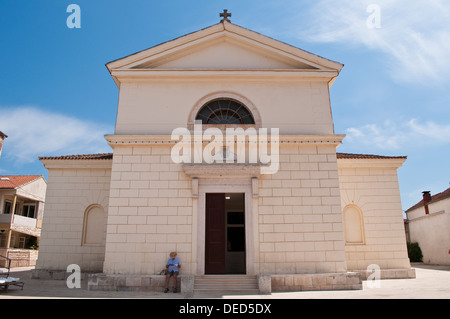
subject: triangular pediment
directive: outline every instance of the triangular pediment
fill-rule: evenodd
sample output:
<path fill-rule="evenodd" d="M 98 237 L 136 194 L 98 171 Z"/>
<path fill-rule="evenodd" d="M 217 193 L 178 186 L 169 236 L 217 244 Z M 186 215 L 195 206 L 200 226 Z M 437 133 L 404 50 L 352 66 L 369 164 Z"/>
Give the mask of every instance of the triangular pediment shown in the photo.
<path fill-rule="evenodd" d="M 150 58 L 143 62 L 131 67 L 133 69 L 223 69 L 233 70 L 234 69 L 246 69 L 250 70 L 255 69 L 318 69 L 317 67 L 300 60 L 280 55 L 265 48 L 257 47 L 239 39 L 236 39 L 226 33 L 223 33 L 215 39 L 187 48 L 179 50 L 173 53 L 154 59 Z"/>
<path fill-rule="evenodd" d="M 181 37 L 111 62 L 106 65 L 114 77 L 119 73 L 113 71 L 180 70 L 286 70 L 315 72 L 328 71 L 338 73 L 344 65 L 321 57 L 239 26 L 227 22 L 223 22 L 204 29 Z"/>

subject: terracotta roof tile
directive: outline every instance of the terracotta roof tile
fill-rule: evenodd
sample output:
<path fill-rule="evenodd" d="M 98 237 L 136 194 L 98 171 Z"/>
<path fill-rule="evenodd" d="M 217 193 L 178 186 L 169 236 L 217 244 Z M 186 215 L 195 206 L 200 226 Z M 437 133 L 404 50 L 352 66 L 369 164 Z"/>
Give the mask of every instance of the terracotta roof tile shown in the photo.
<path fill-rule="evenodd" d="M 431 196 L 431 200 L 427 203 L 429 204 L 448 198 L 450 198 L 450 186 L 449 188 L 442 192 Z M 406 213 L 413 210 L 423 206 L 424 204 L 423 199 L 416 204 L 412 206 L 404 212 L 406 212 Z"/>
<path fill-rule="evenodd" d="M 0 176 L 0 189 L 14 189 L 16 188 L 24 185 L 41 177 L 43 176 L 39 175 L 8 175 L 6 176 Z"/>
<path fill-rule="evenodd" d="M 40 160 L 107 160 L 112 159 L 113 154 L 111 153 L 101 153 L 99 154 L 87 154 L 71 155 L 67 155 L 51 157 L 39 157 Z"/>
<path fill-rule="evenodd" d="M 107 160 L 112 159 L 113 153 L 102 153 L 98 154 L 86 154 L 72 155 L 68 155 L 49 157 L 39 157 L 40 160 Z M 340 152 L 336 153 L 338 159 L 405 159 L 407 156 L 386 156 L 367 154 L 338 153 Z"/>
<path fill-rule="evenodd" d="M 340 152 L 336 153 L 338 159 L 405 159 L 408 157 L 404 156 L 386 156 L 367 154 L 360 154 L 342 153 L 338 153 Z"/>

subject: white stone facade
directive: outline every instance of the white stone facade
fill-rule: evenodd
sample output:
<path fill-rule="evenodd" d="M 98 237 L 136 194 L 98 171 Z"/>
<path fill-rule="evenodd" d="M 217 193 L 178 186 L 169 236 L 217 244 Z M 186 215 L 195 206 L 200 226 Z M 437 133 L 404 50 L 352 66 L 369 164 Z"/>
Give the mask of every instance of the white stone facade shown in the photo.
<path fill-rule="evenodd" d="M 409 267 L 409 260 L 407 255 L 405 235 L 399 189 L 397 171 L 405 160 L 401 158 L 381 159 L 340 159 L 339 164 L 339 174 L 342 211 L 345 212 L 346 207 L 354 206 L 362 212 L 361 242 L 347 242 L 345 248 L 347 259 L 347 268 L 353 270 L 363 270 L 372 264 L 377 264 L 383 269 L 404 269 Z"/>
<path fill-rule="evenodd" d="M 241 193 L 244 199 L 245 233 L 245 275 L 269 275 L 344 273 L 350 270 L 365 270 L 369 264 L 379 264 L 382 269 L 409 269 L 396 171 L 406 159 L 375 157 L 369 160 L 355 156 L 339 156 L 335 151 L 345 136 L 334 133 L 328 89 L 339 74 L 342 64 L 327 60 L 240 27 L 224 22 L 119 60 L 106 64 L 120 89 L 116 134 L 105 136 L 113 151 L 111 156 L 80 156 L 40 159 L 49 170 L 49 185 L 46 216 L 37 269 L 62 269 L 74 262 L 86 270 L 105 274 L 156 275 L 164 268 L 169 251 L 177 251 L 183 264 L 182 273 L 189 276 L 205 275 L 205 238 L 206 210 L 205 197 L 210 193 Z M 201 107 L 217 98 L 231 99 L 245 105 L 254 118 L 254 123 L 244 128 L 279 128 L 279 170 L 273 174 L 262 174 L 261 164 L 186 164 L 174 162 L 170 152 L 175 143 L 170 136 L 176 127 L 193 128 L 194 120 Z M 86 217 L 92 205 L 103 210 L 107 216 L 105 241 L 94 245 L 84 245 L 89 229 Z M 351 233 L 362 238 L 360 243 L 346 243 L 343 209 L 352 203 L 361 211 L 359 228 Z M 277 288 L 288 285 L 284 279 L 276 277 Z M 354 225 L 353 217 L 348 214 L 349 225 Z"/>
<path fill-rule="evenodd" d="M 280 152 L 280 170 L 275 175 L 265 175 L 261 178 L 260 183 L 258 205 L 259 247 L 260 273 L 287 273 L 291 274 L 302 273 L 341 272 L 346 271 L 344 248 L 342 218 L 340 203 L 339 184 L 335 146 L 331 145 L 313 145 L 308 145 L 281 147 Z"/>
<path fill-rule="evenodd" d="M 103 209 L 105 221 L 108 213 L 109 188 L 111 176 L 111 163 L 104 161 L 100 164 L 89 161 L 78 161 L 75 167 L 71 167 L 64 161 L 57 160 L 53 165 L 48 163 L 49 173 L 48 180 L 51 181 L 48 185 L 46 199 L 50 201 L 46 206 L 46 212 L 49 216 L 44 216 L 40 242 L 39 256 L 36 268 L 47 269 L 52 271 L 59 270 L 65 270 L 69 264 L 77 264 L 86 272 L 97 272 L 102 271 L 105 251 L 105 240 L 94 243 L 86 243 L 83 239 L 86 233 L 85 223 L 91 207 L 97 205 Z M 103 229 L 96 229 L 97 233 L 104 231 Z"/>

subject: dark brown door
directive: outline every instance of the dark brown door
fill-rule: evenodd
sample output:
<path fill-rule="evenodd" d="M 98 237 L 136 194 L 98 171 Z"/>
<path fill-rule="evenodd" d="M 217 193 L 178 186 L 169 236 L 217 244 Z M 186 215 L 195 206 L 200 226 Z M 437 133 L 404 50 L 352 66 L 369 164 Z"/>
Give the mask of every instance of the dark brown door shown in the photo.
<path fill-rule="evenodd" d="M 226 246 L 225 239 L 225 193 L 206 193 L 206 219 L 205 224 L 206 228 L 205 233 L 205 274 L 225 274 L 226 270 L 225 259 Z"/>

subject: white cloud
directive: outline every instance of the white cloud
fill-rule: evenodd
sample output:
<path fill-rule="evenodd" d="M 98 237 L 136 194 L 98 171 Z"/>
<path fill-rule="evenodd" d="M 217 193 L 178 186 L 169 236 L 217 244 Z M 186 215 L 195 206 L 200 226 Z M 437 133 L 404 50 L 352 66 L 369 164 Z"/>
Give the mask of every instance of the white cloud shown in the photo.
<path fill-rule="evenodd" d="M 303 38 L 310 41 L 325 42 L 334 42 L 346 45 L 361 46 L 384 53 L 387 57 L 386 64 L 393 78 L 407 82 L 436 83 L 444 77 L 450 69 L 450 18 L 450 2 L 446 0 L 417 0 L 413 1 L 401 0 L 365 0 L 361 1 L 349 0 L 332 1 L 320 0 L 315 2 L 308 14 L 310 21 L 308 28 L 299 32 Z M 368 19 L 373 22 L 374 11 L 366 11 L 371 4 L 377 5 L 380 9 L 380 28 L 370 28 L 366 25 Z"/>
<path fill-rule="evenodd" d="M 9 136 L 5 141 L 2 157 L 12 157 L 16 160 L 23 162 L 32 162 L 36 160 L 38 156 L 78 154 L 83 153 L 98 153 L 112 151 L 103 136 L 111 132 L 113 128 L 107 125 L 86 121 L 65 115 L 43 110 L 36 107 L 24 106 L 10 108 L 4 108 L 0 109 L 0 130 Z"/>
<path fill-rule="evenodd" d="M 369 124 L 358 127 L 351 127 L 346 130 L 347 135 L 344 142 L 355 146 L 362 147 L 366 146 L 372 148 L 385 151 L 431 146 L 437 146 L 450 144 L 450 125 L 443 125 L 430 121 L 424 123 L 420 122 L 416 119 L 412 119 L 404 123 L 388 120 L 381 124 Z"/>

